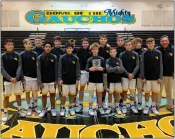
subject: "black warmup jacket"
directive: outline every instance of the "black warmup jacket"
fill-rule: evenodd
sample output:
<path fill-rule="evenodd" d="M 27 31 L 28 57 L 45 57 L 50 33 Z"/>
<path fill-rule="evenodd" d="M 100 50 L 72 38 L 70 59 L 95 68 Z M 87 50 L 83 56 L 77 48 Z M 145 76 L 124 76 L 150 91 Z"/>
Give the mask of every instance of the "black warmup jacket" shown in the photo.
<path fill-rule="evenodd" d="M 42 54 L 44 51 L 42 45 L 41 47 L 37 48 L 39 47 L 35 47 L 31 50 L 34 51 L 38 54 L 38 56 Z"/>
<path fill-rule="evenodd" d="M 57 60 L 59 63 L 60 56 L 64 54 L 64 51 L 60 48 L 58 48 L 54 47 L 53 49 L 52 47 L 51 53 L 57 56 Z"/>

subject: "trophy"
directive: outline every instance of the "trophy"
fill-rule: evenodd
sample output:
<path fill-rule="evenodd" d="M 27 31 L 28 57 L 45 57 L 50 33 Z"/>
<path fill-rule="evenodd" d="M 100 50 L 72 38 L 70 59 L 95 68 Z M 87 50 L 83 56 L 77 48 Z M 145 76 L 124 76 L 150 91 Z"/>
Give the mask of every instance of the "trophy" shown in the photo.
<path fill-rule="evenodd" d="M 101 68 L 101 59 L 93 59 L 92 62 L 93 67 L 95 67 L 96 71 L 100 66 Z"/>

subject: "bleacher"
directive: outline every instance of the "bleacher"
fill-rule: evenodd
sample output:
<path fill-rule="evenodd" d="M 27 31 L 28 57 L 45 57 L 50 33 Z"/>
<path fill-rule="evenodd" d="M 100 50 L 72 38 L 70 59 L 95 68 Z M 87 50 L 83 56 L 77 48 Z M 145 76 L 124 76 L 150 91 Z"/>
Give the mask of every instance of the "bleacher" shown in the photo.
<path fill-rule="evenodd" d="M 143 40 L 143 45 L 145 45 L 145 41 L 148 37 L 152 37 L 155 38 L 157 46 L 159 43 L 160 36 L 164 35 L 168 35 L 172 44 L 174 44 L 174 31 L 40 31 L 36 32 L 28 31 L 2 31 L 1 34 L 1 43 L 2 45 L 1 50 L 2 52 L 5 51 L 4 47 L 3 47 L 5 39 L 11 38 L 9 39 L 14 39 L 15 45 L 15 50 L 17 51 L 21 51 L 24 49 L 23 46 L 23 39 L 28 38 L 31 34 L 32 32 L 32 35 L 35 34 L 37 35 L 39 33 L 46 33 L 46 36 L 44 40 L 43 38 L 43 42 L 46 40 L 52 42 L 53 42 L 53 40 L 54 36 L 58 35 L 62 37 L 62 44 L 64 45 L 67 40 L 71 39 L 75 39 L 76 41 L 76 47 L 80 47 L 81 45 L 81 40 L 83 37 L 87 37 L 90 41 L 90 43 L 97 42 L 98 42 L 100 33 L 101 34 L 106 34 L 108 37 L 108 42 L 111 46 L 115 46 L 116 44 L 116 40 L 117 34 L 121 36 L 125 36 L 125 39 L 130 38 L 130 36 L 137 37 L 141 37 L 144 41 Z"/>

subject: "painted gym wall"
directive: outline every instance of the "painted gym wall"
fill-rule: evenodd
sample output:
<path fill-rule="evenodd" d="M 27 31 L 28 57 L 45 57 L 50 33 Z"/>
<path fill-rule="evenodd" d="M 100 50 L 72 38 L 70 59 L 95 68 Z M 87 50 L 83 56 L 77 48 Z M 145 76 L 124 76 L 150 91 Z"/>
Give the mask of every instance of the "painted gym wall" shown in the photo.
<path fill-rule="evenodd" d="M 126 27 L 127 30 L 173 30 L 173 18 L 171 21 L 171 18 L 173 14 L 173 3 L 171 2 L 126 2 L 104 1 L 95 1 L 74 1 L 73 2 L 67 1 L 45 1 L 41 2 L 31 1 L 3 1 L 2 5 L 2 10 L 13 10 L 11 11 L 5 12 L 2 16 L 3 19 L 2 24 L 2 31 L 13 30 L 23 31 L 36 30 L 38 26 L 39 31 L 52 31 L 50 30 L 57 31 L 64 31 L 65 28 L 90 28 L 91 31 L 99 31 L 122 30 Z M 134 24 L 126 25 L 128 24 L 118 24 L 114 25 L 110 24 L 92 24 L 87 25 L 75 24 L 71 25 L 59 24 L 55 24 L 37 25 L 29 24 L 25 19 L 25 15 L 28 11 L 33 10 L 104 10 L 108 8 L 115 9 L 122 10 L 120 9 L 125 9 L 132 12 L 131 13 L 131 14 L 135 14 L 136 19 L 136 23 Z M 164 25 L 167 20 L 162 19 L 166 17 L 168 19 L 168 24 Z M 13 23 L 10 26 L 9 28 L 9 23 Z M 161 22 L 159 26 L 159 21 Z M 161 16 L 160 18 L 160 14 L 161 12 Z"/>

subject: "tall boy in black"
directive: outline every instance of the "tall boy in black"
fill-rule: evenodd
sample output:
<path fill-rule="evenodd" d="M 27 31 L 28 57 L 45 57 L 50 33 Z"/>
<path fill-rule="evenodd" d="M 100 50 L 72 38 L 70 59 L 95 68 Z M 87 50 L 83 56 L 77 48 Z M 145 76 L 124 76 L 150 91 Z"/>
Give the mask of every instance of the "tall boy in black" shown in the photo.
<path fill-rule="evenodd" d="M 120 54 L 120 58 L 123 64 L 124 69 L 124 73 L 122 79 L 123 96 L 124 103 L 123 101 L 122 106 L 122 111 L 123 113 L 127 113 L 127 109 L 126 104 L 127 95 L 128 89 L 130 92 L 131 108 L 131 109 L 133 112 L 134 113 L 138 113 L 138 112 L 135 105 L 134 106 L 135 96 L 136 80 L 136 75 L 139 69 L 139 56 L 136 52 L 132 51 L 132 45 L 131 40 L 127 40 L 126 42 L 125 40 L 125 45 L 126 51 Z"/>
<path fill-rule="evenodd" d="M 20 55 L 16 52 L 14 52 L 14 41 L 11 39 L 7 39 L 6 41 L 5 39 L 5 44 L 4 46 L 6 50 L 6 52 L 1 55 L 1 73 L 3 77 L 3 79 L 4 93 L 3 91 L 4 97 L 3 103 L 4 109 L 4 116 L 2 117 L 2 121 L 5 122 L 8 120 L 8 108 L 7 110 L 9 103 L 9 96 L 11 96 L 12 92 L 14 93 L 16 97 L 16 101 L 18 106 L 18 110 L 19 116 L 24 117 L 27 115 L 22 111 L 21 106 L 21 95 L 22 91 L 21 86 L 22 65 L 21 59 Z M 13 86 L 13 91 L 12 89 Z"/>
<path fill-rule="evenodd" d="M 99 51 L 98 55 L 104 58 L 104 62 L 106 62 L 107 59 L 110 58 L 109 52 L 110 48 L 109 44 L 107 44 L 107 42 L 108 40 L 106 35 L 103 34 L 99 36 L 99 45 L 100 43 Z M 107 109 L 107 106 L 105 102 L 107 87 L 108 85 L 107 80 L 107 76 L 106 69 L 103 74 L 103 80 L 104 90 L 102 94 L 103 96 L 102 95 L 103 107 L 105 109 Z"/>
<path fill-rule="evenodd" d="M 50 95 L 51 111 L 52 116 L 56 116 L 55 105 L 55 90 L 56 92 L 55 85 L 56 87 L 58 77 L 57 76 L 57 70 L 58 66 L 57 57 L 49 52 L 51 52 L 51 43 L 46 42 L 44 46 L 44 53 L 39 56 L 38 55 L 37 62 L 37 76 L 38 80 L 42 93 L 42 103 L 43 109 L 41 113 L 39 115 L 40 117 L 44 117 L 47 111 L 46 109 L 47 97 L 48 91 Z"/>
<path fill-rule="evenodd" d="M 58 76 L 58 80 L 60 85 L 62 85 L 62 94 L 61 101 L 60 116 L 65 116 L 66 112 L 65 105 L 66 100 L 66 96 L 69 96 L 69 104 L 70 102 L 69 110 L 69 114 L 71 115 L 75 115 L 74 107 L 73 106 L 74 100 L 76 93 L 76 86 L 78 86 L 80 78 L 80 71 L 79 60 L 76 56 L 72 54 L 73 48 L 73 47 L 72 43 L 67 43 L 66 46 L 66 54 L 62 55 L 59 61 Z"/>
<path fill-rule="evenodd" d="M 156 107 L 156 102 L 160 93 L 160 86 L 163 74 L 163 73 L 162 55 L 160 51 L 154 49 L 155 43 L 155 42 L 154 38 L 148 38 L 146 41 L 146 43 L 148 50 L 143 53 L 141 59 L 142 59 L 141 64 L 141 72 L 144 85 L 145 101 L 146 102 L 145 105 L 146 105 L 143 112 L 144 114 L 148 114 L 149 113 L 149 109 L 148 105 L 149 101 L 150 92 L 152 92 L 152 104 L 151 111 L 155 114 L 157 115 L 159 113 Z"/>
<path fill-rule="evenodd" d="M 117 56 L 119 59 L 119 55 L 123 52 L 125 51 L 124 43 L 124 39 L 121 37 L 117 37 L 117 48 L 116 46 L 117 52 Z"/>
<path fill-rule="evenodd" d="M 89 115 L 92 116 L 96 113 L 95 112 L 93 106 L 92 107 L 93 101 L 93 97 L 95 87 L 96 89 L 96 93 L 98 105 L 98 110 L 100 113 L 101 114 L 105 114 L 105 112 L 102 106 L 102 92 L 104 91 L 103 86 L 103 73 L 105 69 L 105 65 L 104 60 L 102 57 L 98 56 L 99 45 L 96 43 L 95 43 L 91 45 L 92 57 L 89 58 L 87 62 L 86 71 L 90 72 L 89 73 L 89 82 L 88 86 L 89 98 Z"/>
<path fill-rule="evenodd" d="M 115 49 L 114 47 L 110 49 L 110 54 L 111 58 L 107 59 L 106 64 L 106 70 L 108 74 L 108 77 L 107 77 L 109 85 L 108 103 L 108 108 L 106 112 L 106 114 L 110 114 L 112 111 L 112 97 L 113 95 L 116 101 L 115 106 L 117 114 L 121 114 L 121 110 L 119 106 L 120 97 L 120 93 L 122 93 L 121 76 L 121 75 L 123 72 L 123 66 L 121 60 L 116 57 L 117 52 L 116 51 L 116 47 Z"/>
<path fill-rule="evenodd" d="M 42 54 L 43 52 L 42 39 L 40 37 L 36 37 L 35 40 L 35 46 L 32 50 L 36 52 L 38 55 L 38 56 Z"/>
<path fill-rule="evenodd" d="M 75 105 L 77 106 L 75 110 L 77 112 L 82 112 L 83 108 L 83 104 L 84 92 L 85 87 L 88 81 L 89 75 L 89 74 L 86 70 L 86 66 L 88 58 L 91 56 L 91 53 L 89 49 L 89 40 L 86 38 L 84 38 L 80 41 L 82 41 L 82 47 L 78 49 L 77 54 L 77 56 L 79 59 L 81 74 L 80 81 L 80 85 L 79 98 L 79 102 Z"/>
<path fill-rule="evenodd" d="M 174 48 L 171 46 L 170 45 L 169 37 L 165 35 L 164 35 L 160 38 L 160 42 L 161 46 L 156 50 L 158 50 L 162 53 L 163 67 L 163 76 L 161 86 L 161 92 L 158 98 L 157 102 L 158 107 L 159 107 L 161 102 L 162 94 L 164 87 L 165 87 L 166 96 L 167 100 L 167 105 L 166 107 L 169 111 L 174 112 L 173 103 L 173 98 L 172 94 L 174 78 Z"/>
<path fill-rule="evenodd" d="M 37 53 L 31 50 L 31 43 L 29 39 L 24 39 L 23 42 L 25 49 L 25 50 L 20 53 L 22 61 L 22 67 L 24 83 L 24 87 L 26 95 L 26 100 L 28 107 L 27 115 L 31 115 L 32 113 L 32 108 L 38 113 L 42 112 L 37 108 L 38 92 L 39 90 L 37 78 Z M 31 105 L 30 101 L 30 92 L 32 92 L 33 102 Z"/>

